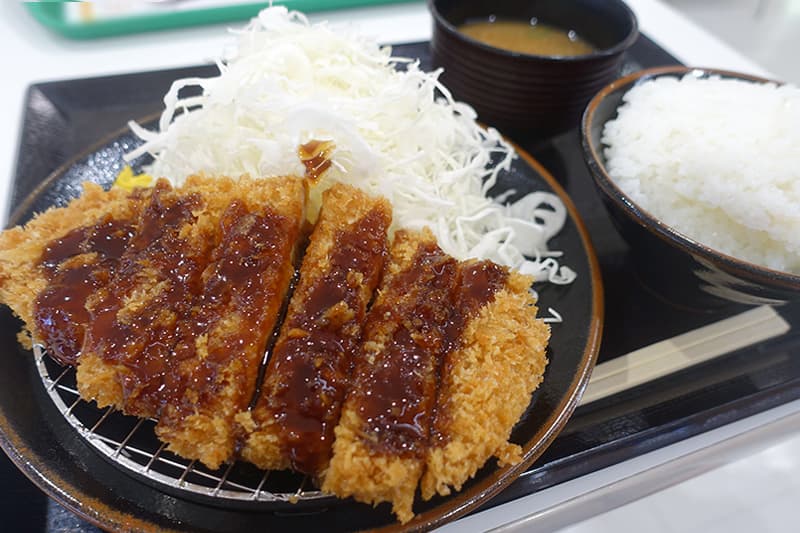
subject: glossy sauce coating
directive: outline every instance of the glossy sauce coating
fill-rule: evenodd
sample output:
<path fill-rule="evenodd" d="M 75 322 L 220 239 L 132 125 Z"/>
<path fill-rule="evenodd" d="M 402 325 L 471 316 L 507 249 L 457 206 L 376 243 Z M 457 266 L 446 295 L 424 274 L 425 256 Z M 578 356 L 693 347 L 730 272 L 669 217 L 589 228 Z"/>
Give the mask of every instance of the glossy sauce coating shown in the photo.
<path fill-rule="evenodd" d="M 225 387 L 227 401 L 235 404 L 220 407 L 233 411 L 245 409 L 250 400 L 267 339 L 272 331 L 284 288 L 280 280 L 282 270 L 291 269 L 292 223 L 286 217 L 278 215 L 265 208 L 258 213 L 249 212 L 240 201 L 234 200 L 225 210 L 220 220 L 220 243 L 213 251 L 209 265 L 203 276 L 205 281 L 190 320 L 181 323 L 180 340 L 174 348 L 174 369 L 166 378 L 161 400 L 171 406 L 170 417 L 180 417 L 209 407 L 219 400 L 220 392 Z M 234 383 L 224 381 L 220 373 L 238 359 L 242 363 L 240 371 L 225 377 L 235 379 Z M 207 335 L 205 352 L 199 353 L 195 342 L 201 335 Z M 289 272 L 282 275 L 288 280 L 292 277 Z"/>
<path fill-rule="evenodd" d="M 371 309 L 365 329 L 365 340 L 371 339 L 373 332 L 384 330 L 390 333 L 390 338 L 379 351 L 372 351 L 365 342 L 353 392 L 356 409 L 364 425 L 363 432 L 372 447 L 382 453 L 404 457 L 420 458 L 427 446 L 433 404 L 435 400 L 437 381 L 436 370 L 448 344 L 453 292 L 457 282 L 458 262 L 444 253 L 433 243 L 425 243 L 419 247 L 411 264 L 408 268 L 391 279 L 381 301 Z"/>
<path fill-rule="evenodd" d="M 449 371 L 449 355 L 457 349 L 466 321 L 483 307 L 505 283 L 507 270 L 490 262 L 461 264 L 445 254 L 434 244 L 425 244 L 420 247 L 411 266 L 392 280 L 387 292 L 394 296 L 370 311 L 370 321 L 396 322 L 398 326 L 388 346 L 378 353 L 364 353 L 362 357 L 374 357 L 372 363 L 358 374 L 355 389 L 358 411 L 364 423 L 364 434 L 369 435 L 372 446 L 382 453 L 409 457 L 420 458 L 430 443 L 440 373 Z M 433 438 L 440 441 L 444 438 L 433 430 Z M 445 408 L 438 416 L 444 421 L 447 413 Z M 374 323 L 368 322 L 367 329 L 375 327 Z"/>
<path fill-rule="evenodd" d="M 335 146 L 332 141 L 326 141 L 312 140 L 298 147 L 298 155 L 306 168 L 305 177 L 313 182 L 318 181 L 321 177 L 332 165 L 331 158 Z"/>
<path fill-rule="evenodd" d="M 106 285 L 115 272 L 125 248 L 133 235 L 135 226 L 129 221 L 114 220 L 108 216 L 93 225 L 77 228 L 47 244 L 39 262 L 44 269 L 48 284 L 37 296 L 34 306 L 34 319 L 50 354 L 63 364 L 75 365 L 81 352 L 86 327 L 89 320 L 89 314 L 85 307 L 86 299 L 101 287 Z M 74 260 L 64 265 L 66 261 L 85 256 Z"/>
<path fill-rule="evenodd" d="M 481 261 L 460 264 L 459 278 L 454 297 L 454 302 L 451 316 L 447 331 L 447 346 L 446 351 L 448 355 L 460 347 L 461 335 L 468 319 L 475 314 L 485 305 L 493 300 L 494 296 L 504 285 L 508 276 L 508 270 L 490 261 Z"/>
<path fill-rule="evenodd" d="M 87 347 L 106 360 L 124 365 L 129 371 L 123 377 L 122 386 L 126 413 L 142 416 L 155 416 L 164 404 L 161 392 L 165 375 L 169 374 L 171 349 L 177 341 L 177 323 L 190 312 L 193 295 L 199 292 L 200 275 L 207 261 L 206 250 L 192 248 L 181 236 L 181 229 L 195 221 L 193 211 L 201 205 L 202 200 L 199 194 L 178 194 L 162 181 L 158 183 L 149 202 L 140 215 L 137 232 L 123 256 L 113 281 L 90 306 L 91 322 L 88 330 Z M 137 292 L 146 292 L 147 296 L 131 305 L 130 299 L 136 299 Z"/>
<path fill-rule="evenodd" d="M 509 273 L 507 269 L 490 261 L 480 261 L 462 266 L 457 298 L 458 303 L 456 307 L 462 318 L 466 317 L 476 312 L 494 299 L 495 294 L 505 286 Z"/>
<path fill-rule="evenodd" d="M 268 381 L 273 384 L 268 401 L 280 428 L 283 451 L 294 469 L 305 473 L 316 474 L 325 467 L 330 458 L 334 427 L 337 423 L 347 385 L 352 353 L 356 350 L 366 309 L 372 290 L 362 287 L 375 288 L 388 252 L 386 238 L 390 218 L 384 209 L 376 208 L 352 225 L 337 232 L 325 272 L 302 296 L 300 312 L 288 315 L 281 339 L 273 351 Z"/>

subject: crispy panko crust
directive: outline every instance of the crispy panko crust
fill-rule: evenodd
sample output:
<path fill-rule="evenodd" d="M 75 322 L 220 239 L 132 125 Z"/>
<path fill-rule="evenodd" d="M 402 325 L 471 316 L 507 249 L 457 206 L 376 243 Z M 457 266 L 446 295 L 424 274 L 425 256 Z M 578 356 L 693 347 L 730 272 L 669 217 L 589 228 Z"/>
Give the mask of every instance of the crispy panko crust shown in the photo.
<path fill-rule="evenodd" d="M 0 301 L 6 303 L 25 323 L 34 343 L 43 343 L 43 337 L 37 329 L 34 318 L 34 308 L 36 297 L 48 285 L 44 270 L 40 264 L 40 259 L 47 245 L 75 229 L 92 224 L 109 215 L 116 219 L 134 218 L 138 202 L 131 199 L 130 193 L 124 189 L 114 188 L 106 192 L 99 185 L 87 182 L 83 184 L 83 194 L 64 207 L 53 207 L 39 214 L 25 225 L 11 228 L 0 233 Z"/>
<path fill-rule="evenodd" d="M 412 337 L 442 326 L 446 320 L 446 302 L 436 300 L 443 296 L 446 300 L 452 288 L 447 280 L 435 294 L 416 284 L 432 275 L 442 276 L 445 271 L 435 272 L 440 263 L 433 263 L 432 273 L 420 268 L 413 286 L 406 286 L 394 282 L 416 266 L 417 251 L 428 245 L 435 246 L 436 240 L 427 229 L 420 233 L 397 231 L 377 299 L 370 311 L 365 328 L 361 353 L 356 364 L 356 380 L 342 410 L 342 416 L 336 428 L 332 459 L 322 485 L 322 490 L 344 497 L 352 496 L 357 500 L 375 505 L 381 502 L 391 502 L 393 511 L 401 522 L 405 523 L 415 516 L 412 508 L 417 485 L 424 466 L 424 450 L 415 450 L 410 453 L 397 454 L 380 447 L 387 433 L 375 434 L 365 429 L 365 422 L 359 414 L 359 396 L 370 395 L 369 389 L 381 386 L 372 379 L 362 379 L 379 367 L 402 321 L 407 321 L 403 327 L 410 327 Z M 401 314 L 415 309 L 419 302 L 428 300 L 442 310 L 426 319 L 411 316 L 397 317 L 386 311 L 390 305 Z M 431 366 L 415 369 L 423 375 L 423 380 L 435 380 L 436 358 L 431 352 Z M 427 417 L 422 418 L 420 430 L 427 432 Z M 426 438 L 423 434 L 421 444 L 424 448 Z M 435 383 L 430 392 L 435 396 Z M 395 428 L 386 428 L 389 433 Z"/>
<path fill-rule="evenodd" d="M 189 331 L 180 341 L 191 355 L 175 367 L 182 396 L 177 403 L 168 403 L 156 427 L 157 436 L 169 444 L 169 449 L 184 457 L 199 460 L 211 468 L 216 468 L 233 457 L 238 434 L 235 416 L 246 410 L 255 392 L 259 366 L 269 337 L 275 327 L 294 272 L 295 257 L 305 216 L 306 186 L 303 180 L 288 177 L 256 180 L 218 180 L 231 188 L 223 194 L 237 199 L 238 206 L 222 215 L 221 241 L 203 275 L 204 286 L 203 299 L 194 310 L 193 316 L 209 326 L 201 331 Z M 241 275 L 237 281 L 228 278 Z"/>
<path fill-rule="evenodd" d="M 519 462 L 520 447 L 507 442 L 512 429 L 529 405 L 532 393 L 541 382 L 547 361 L 545 351 L 550 335 L 549 327 L 536 317 L 535 301 L 528 290 L 532 281 L 529 277 L 516 273 L 511 273 L 503 289 L 467 323 L 461 337 L 461 347 L 450 354 L 447 365 L 450 371 L 442 377 L 434 431 L 444 437 L 443 446 L 434 442 L 426 457 L 426 469 L 421 481 L 421 491 L 424 499 L 429 499 L 435 494 L 448 495 L 453 487 L 457 492 L 492 455 L 507 465 Z"/>
<path fill-rule="evenodd" d="M 345 403 L 340 421 L 335 430 L 334 452 L 321 489 L 342 498 L 351 497 L 362 502 L 376 505 L 382 502 L 390 502 L 394 513 L 402 524 L 414 518 L 413 506 L 415 493 L 425 463 L 420 460 L 393 455 L 375 454 L 365 440 L 365 436 L 361 430 L 363 422 L 355 410 L 347 408 Z"/>
<path fill-rule="evenodd" d="M 47 245 L 74 230 L 106 219 L 136 221 L 127 249 L 85 305 L 90 315 L 76 377 L 81 397 L 137 416 L 158 418 L 156 433 L 177 455 L 198 460 L 214 470 L 237 455 L 265 469 L 293 468 L 314 475 L 324 491 L 375 505 L 388 501 L 400 522 L 411 521 L 417 486 L 424 499 L 457 491 L 493 456 L 502 464 L 519 462 L 521 449 L 508 441 L 513 428 L 527 408 L 545 372 L 549 327 L 537 318 L 530 278 L 487 262 L 459 262 L 440 251 L 430 230 L 397 232 L 386 263 L 386 236 L 391 220 L 391 205 L 343 184 L 324 192 L 323 207 L 305 252 L 298 285 L 290 301 L 256 406 L 249 411 L 266 345 L 277 325 L 303 239 L 309 188 L 304 180 L 290 177 L 261 179 L 191 176 L 179 190 L 160 180 L 154 189 L 133 193 L 86 184 L 84 194 L 65 207 L 49 209 L 25 225 L 0 233 L 0 296 L 27 325 L 19 342 L 44 342 L 36 327 L 37 297 L 50 283 L 41 259 Z M 354 258 L 342 240 L 360 224 L 375 233 L 357 245 L 365 258 L 381 255 L 375 264 L 349 262 L 346 277 L 336 276 L 342 255 Z M 381 402 L 396 399 L 402 393 L 403 413 L 415 414 L 411 433 L 402 416 Z M 332 280 L 348 289 L 340 299 L 314 292 Z M 463 272 L 480 264 L 493 273 L 481 286 Z M 319 330 L 325 333 L 319 348 L 288 349 L 299 337 L 309 342 Z M 84 252 L 58 266 L 66 270 L 93 260 Z M 397 390 L 380 386 L 400 375 Z M 378 399 L 370 412 L 367 397 Z M 301 446 L 313 440 L 310 452 Z"/>
<path fill-rule="evenodd" d="M 379 281 L 386 255 L 388 229 L 391 222 L 391 206 L 386 199 L 371 197 L 351 185 L 337 184 L 324 192 L 321 211 L 309 241 L 300 271 L 299 281 L 290 302 L 280 335 L 272 352 L 258 403 L 252 412 L 239 414 L 240 421 L 249 432 L 241 452 L 243 458 L 265 469 L 283 469 L 291 467 L 316 475 L 327 467 L 334 425 L 338 422 L 341 404 L 346 390 L 351 353 L 357 348 L 368 304 Z M 303 451 L 316 446 L 308 440 L 319 440 L 319 446 L 308 454 Z M 303 431 L 293 427 L 299 417 L 303 422 Z M 325 292 L 323 309 L 318 309 L 321 292 Z M 340 291 L 335 298 L 331 298 L 332 291 Z M 298 342 L 304 347 L 298 352 Z"/>

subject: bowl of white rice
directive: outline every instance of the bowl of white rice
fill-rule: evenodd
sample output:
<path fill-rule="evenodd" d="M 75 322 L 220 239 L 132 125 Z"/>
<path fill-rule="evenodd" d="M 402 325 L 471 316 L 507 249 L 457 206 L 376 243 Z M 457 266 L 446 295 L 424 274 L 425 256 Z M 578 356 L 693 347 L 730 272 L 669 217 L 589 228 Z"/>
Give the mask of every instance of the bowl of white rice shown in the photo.
<path fill-rule="evenodd" d="M 642 281 L 667 299 L 694 308 L 711 308 L 726 304 L 775 305 L 800 300 L 800 88 L 728 71 L 680 67 L 664 67 L 641 71 L 615 81 L 599 92 L 586 108 L 581 126 L 584 157 L 605 205 L 622 236 L 628 241 Z"/>

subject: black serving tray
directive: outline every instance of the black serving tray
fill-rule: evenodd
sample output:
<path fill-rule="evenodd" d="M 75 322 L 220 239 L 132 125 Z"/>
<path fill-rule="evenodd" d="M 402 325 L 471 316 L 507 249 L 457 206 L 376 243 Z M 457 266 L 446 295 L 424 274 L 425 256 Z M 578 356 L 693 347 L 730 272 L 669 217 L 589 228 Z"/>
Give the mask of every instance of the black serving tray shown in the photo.
<path fill-rule="evenodd" d="M 795 399 L 800 398 L 800 338 L 800 306 L 779 308 L 778 312 L 793 328 L 786 334 L 579 408 L 559 437 L 529 470 L 483 508 L 491 507 L 642 454 Z M 173 70 L 34 84 L 27 94 L 20 146 L 37 146 L 39 150 L 19 152 L 10 205 L 12 211 L 53 170 L 81 151 L 123 126 L 127 120 L 151 115 L 161 110 L 161 98 L 174 78 L 216 75 L 216 68 L 210 65 Z M 731 316 L 747 308 L 739 307 L 708 313 L 686 310 L 668 304 L 639 282 L 629 257 L 632 252 L 618 235 L 602 205 L 583 162 L 577 129 L 548 140 L 513 139 L 542 163 L 570 194 L 590 231 L 602 269 L 606 296 L 605 327 L 599 362 L 607 361 L 642 347 Z M 76 518 L 48 499 L 4 458 L 0 458 L 0 474 L 5 497 L 0 500 L 0 512 L 8 530 L 43 531 L 96 531 L 94 527 Z M 648 67 L 680 63 L 643 35 L 626 54 L 624 74 Z M 427 42 L 395 46 L 395 55 L 419 57 L 424 67 L 430 59 Z"/>

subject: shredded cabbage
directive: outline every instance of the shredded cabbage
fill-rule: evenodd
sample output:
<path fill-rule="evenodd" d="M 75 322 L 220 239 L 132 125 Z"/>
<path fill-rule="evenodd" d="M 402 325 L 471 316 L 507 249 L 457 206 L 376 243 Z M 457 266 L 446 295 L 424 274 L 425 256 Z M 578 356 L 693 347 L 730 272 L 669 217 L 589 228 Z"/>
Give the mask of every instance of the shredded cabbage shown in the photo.
<path fill-rule="evenodd" d="M 493 128 L 481 129 L 471 106 L 455 101 L 438 79 L 440 72 L 424 73 L 415 60 L 391 57 L 391 49 L 359 35 L 333 31 L 325 24 L 311 25 L 302 14 L 277 6 L 265 9 L 238 34 L 238 44 L 217 62 L 221 75 L 211 78 L 189 78 L 176 81 L 164 97 L 165 108 L 155 132 L 131 122 L 131 130 L 145 142 L 126 157 L 130 160 L 149 152 L 155 160 L 146 170 L 150 175 L 163 176 L 179 186 L 189 174 L 266 176 L 304 173 L 296 148 L 311 140 L 333 140 L 332 166 L 315 189 L 316 202 L 322 190 L 335 181 L 343 181 L 388 198 L 394 209 L 393 229 L 430 227 L 444 251 L 459 259 L 473 258 L 488 259 L 554 283 L 570 283 L 576 274 L 555 260 L 561 254 L 547 249 L 547 241 L 563 227 L 567 212 L 557 195 L 537 191 L 507 206 L 486 196 L 502 171 L 508 170 L 516 153 Z M 192 96 L 181 95 L 183 88 L 200 87 Z"/>

